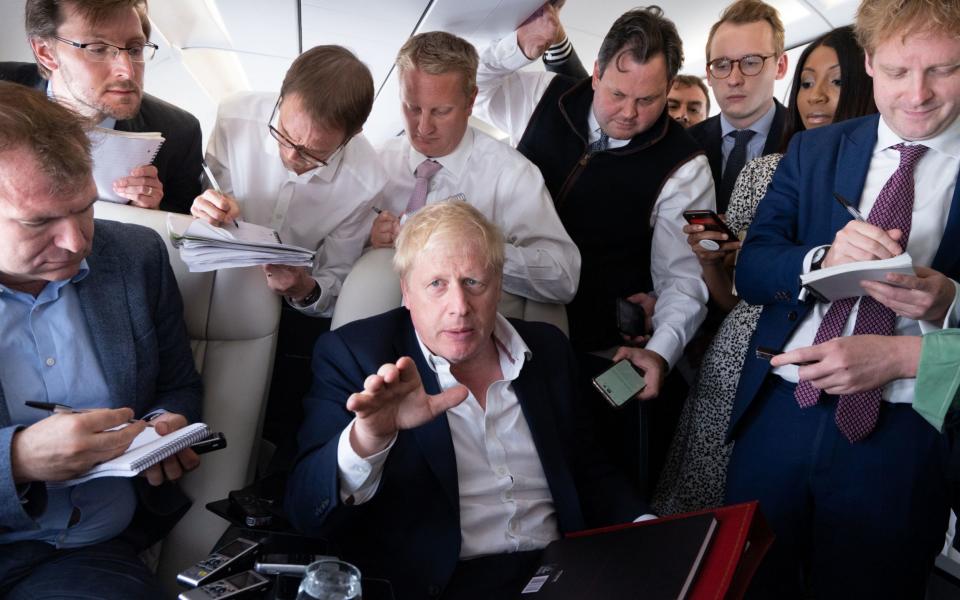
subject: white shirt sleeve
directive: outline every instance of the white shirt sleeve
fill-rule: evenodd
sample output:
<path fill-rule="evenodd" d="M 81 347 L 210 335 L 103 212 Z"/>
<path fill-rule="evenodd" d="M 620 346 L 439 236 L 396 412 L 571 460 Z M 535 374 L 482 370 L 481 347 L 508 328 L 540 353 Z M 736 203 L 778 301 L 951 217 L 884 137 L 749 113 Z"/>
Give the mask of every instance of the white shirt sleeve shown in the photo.
<path fill-rule="evenodd" d="M 702 277 L 702 269 L 682 230 L 685 223 L 681 213 L 690 209 L 716 209 L 714 184 L 707 157 L 700 155 L 689 161 L 677 170 L 665 183 L 655 204 L 651 219 L 653 230 L 651 266 L 651 273 L 657 300 L 653 320 L 654 333 L 645 347 L 657 353 L 673 366 L 705 317 L 708 291 Z"/>
<path fill-rule="evenodd" d="M 339 439 L 337 452 L 341 502 L 353 505 L 363 504 L 371 499 L 377 491 L 382 474 L 385 461 L 396 440 L 396 436 L 385 449 L 366 458 L 360 457 L 353 449 L 349 440 L 356 418 L 343 431 Z"/>
<path fill-rule="evenodd" d="M 507 37 L 491 44 L 481 54 L 477 73 L 478 93 L 474 108 L 477 117 L 487 121 L 510 135 L 511 145 L 515 146 L 520 140 L 535 109 L 555 74 L 551 72 L 516 71 L 534 62 L 526 58 L 518 46 L 516 32 Z"/>
<path fill-rule="evenodd" d="M 541 302 L 568 303 L 573 299 L 579 282 L 581 257 L 578 249 L 567 233 L 554 208 L 553 203 L 539 170 L 530 161 L 524 161 L 521 168 L 498 180 L 497 197 L 515 200 L 500 202 L 496 220 L 506 236 L 503 287 L 508 292 Z"/>

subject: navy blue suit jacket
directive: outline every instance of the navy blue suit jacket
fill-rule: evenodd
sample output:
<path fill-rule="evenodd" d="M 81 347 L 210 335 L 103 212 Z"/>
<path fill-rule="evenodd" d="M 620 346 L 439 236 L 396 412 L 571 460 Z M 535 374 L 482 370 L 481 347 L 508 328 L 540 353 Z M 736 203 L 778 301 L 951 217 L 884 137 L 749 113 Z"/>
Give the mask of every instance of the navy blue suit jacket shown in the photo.
<path fill-rule="evenodd" d="M 161 210 L 188 214 L 193 201 L 201 192 L 201 177 L 202 142 L 199 121 L 191 113 L 148 94 L 143 94 L 140 110 L 130 119 L 118 120 L 115 129 L 119 131 L 138 132 L 160 132 L 166 140 L 152 163 L 158 170 L 158 178 L 164 186 L 164 195 L 159 206 Z M 46 92 L 47 81 L 42 77 L 34 63 L 0 62 L 0 80 L 8 80 Z"/>
<path fill-rule="evenodd" d="M 746 357 L 736 395 L 728 436 L 735 438 L 738 426 L 758 392 L 770 368 L 769 361 L 756 358 L 756 346 L 783 348 L 790 336 L 812 307 L 812 303 L 797 301 L 804 257 L 813 247 L 832 243 L 836 234 L 852 217 L 834 200 L 835 191 L 858 205 L 877 138 L 878 114 L 799 133 L 794 136 L 757 211 L 739 257 L 736 272 L 736 288 L 741 298 L 752 304 L 765 305 Z M 956 280 L 960 279 L 960 246 L 955 242 L 960 234 L 960 185 L 956 186 L 940 247 L 930 267 Z M 943 174 L 957 179 L 959 173 Z"/>
<path fill-rule="evenodd" d="M 199 420 L 202 385 L 195 368 L 184 321 L 182 301 L 163 240 L 153 231 L 144 227 L 96 220 L 92 253 L 87 259 L 90 270 L 87 276 L 75 284 L 81 307 L 110 393 L 102 405 L 113 408 L 131 407 L 137 417 L 158 409 L 182 414 L 191 422 Z M 35 507 L 20 503 L 10 469 L 10 446 L 17 424 L 11 423 L 0 380 L 0 529 L 19 530 L 37 527 L 30 514 Z M 139 497 L 155 512 L 173 513 L 188 500 L 166 488 L 148 490 L 144 485 Z M 161 505 L 168 502 L 179 502 L 180 506 Z M 34 498 L 42 507 L 44 497 Z"/>
<path fill-rule="evenodd" d="M 343 558 L 357 562 L 364 574 L 389 578 L 399 599 L 433 596 L 448 583 L 458 560 L 460 545 L 459 498 L 455 454 L 446 414 L 412 430 L 401 431 L 387 459 L 378 491 L 368 503 L 348 507 L 339 500 L 337 449 L 340 434 L 354 416 L 344 408 L 348 395 L 362 389 L 363 380 L 384 364 L 408 355 L 414 359 L 428 394 L 441 392 L 436 375 L 425 362 L 407 309 L 400 308 L 378 316 L 353 323 L 320 337 L 314 353 L 314 385 L 304 402 L 306 416 L 299 435 L 299 456 L 287 488 L 287 511 L 293 523 L 304 533 L 328 538 L 340 548 Z M 575 365 L 570 344 L 558 329 L 542 323 L 511 321 L 533 354 L 513 385 L 535 443 L 552 494 L 561 532 L 633 520 L 647 509 L 622 477 L 599 459 L 589 437 L 588 418 L 578 405 Z"/>

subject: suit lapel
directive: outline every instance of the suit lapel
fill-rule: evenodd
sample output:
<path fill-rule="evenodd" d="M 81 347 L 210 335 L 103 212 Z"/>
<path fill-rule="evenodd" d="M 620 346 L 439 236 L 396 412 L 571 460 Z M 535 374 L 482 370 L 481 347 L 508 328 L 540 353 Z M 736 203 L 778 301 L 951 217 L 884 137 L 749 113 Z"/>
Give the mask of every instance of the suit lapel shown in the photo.
<path fill-rule="evenodd" d="M 512 384 L 532 436 L 545 475 L 549 485 L 562 530 L 569 531 L 580 529 L 584 526 L 574 479 L 565 458 L 561 442 L 558 435 L 559 428 L 555 420 L 555 416 L 544 396 L 543 381 L 528 362 L 524 366 L 519 376 Z"/>
<path fill-rule="evenodd" d="M 873 149 L 876 143 L 878 119 L 867 119 L 856 128 L 842 137 L 837 159 L 833 190 L 841 195 L 854 206 L 860 206 L 863 188 L 873 154 Z M 831 212 L 831 227 L 834 232 L 839 231 L 851 220 L 851 216 L 833 197 L 822 200 L 829 203 Z"/>
<path fill-rule="evenodd" d="M 442 414 L 428 423 L 411 430 L 424 458 L 437 478 L 447 498 L 455 508 L 459 508 L 459 491 L 456 458 L 446 414 Z M 417 340 L 413 325 L 407 313 L 405 317 L 403 342 L 396 345 L 397 356 L 409 356 L 414 360 L 427 394 L 434 395 L 441 392 L 436 373 L 429 367 Z"/>
<path fill-rule="evenodd" d="M 113 406 L 130 405 L 135 389 L 136 358 L 133 352 L 134 344 L 132 327 L 126 316 L 130 314 L 122 272 L 123 266 L 119 258 L 102 252 L 102 247 L 94 236 L 94 253 L 87 259 L 90 267 L 89 275 L 75 285 L 88 328 L 103 372 L 108 374 L 107 383 Z"/>
<path fill-rule="evenodd" d="M 764 155 L 775 153 L 779 151 L 783 135 L 785 115 L 785 108 L 778 100 L 774 99 L 775 105 L 775 111 L 762 153 Z"/>
<path fill-rule="evenodd" d="M 705 140 L 704 149 L 708 158 L 715 185 L 719 187 L 722 176 L 722 129 L 719 115 L 715 119 L 708 123 L 709 128 Z"/>
<path fill-rule="evenodd" d="M 960 172 L 958 172 L 953 196 L 945 228 L 942 236 L 940 245 L 932 263 L 932 268 L 956 280 L 960 269 L 960 245 L 954 242 L 960 235 Z"/>

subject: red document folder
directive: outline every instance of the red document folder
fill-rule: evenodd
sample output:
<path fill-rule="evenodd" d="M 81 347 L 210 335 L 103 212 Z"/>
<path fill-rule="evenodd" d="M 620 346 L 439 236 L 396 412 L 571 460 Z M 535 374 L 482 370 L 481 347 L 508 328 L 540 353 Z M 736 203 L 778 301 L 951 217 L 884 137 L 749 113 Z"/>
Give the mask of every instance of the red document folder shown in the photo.
<path fill-rule="evenodd" d="M 738 600 L 742 598 L 757 568 L 773 541 L 773 534 L 759 510 L 758 503 L 754 501 L 719 508 L 668 516 L 661 519 L 572 533 L 568 537 L 584 536 L 629 527 L 641 528 L 658 522 L 688 518 L 695 515 L 712 514 L 718 522 L 705 555 L 700 562 L 697 575 L 685 598 L 692 600 Z"/>
<path fill-rule="evenodd" d="M 757 501 L 666 517 L 662 520 L 682 518 L 700 514 L 713 514 L 719 523 L 706 556 L 700 566 L 700 571 L 689 596 L 690 600 L 738 600 L 742 598 L 759 564 L 773 542 L 774 536 L 759 509 Z"/>

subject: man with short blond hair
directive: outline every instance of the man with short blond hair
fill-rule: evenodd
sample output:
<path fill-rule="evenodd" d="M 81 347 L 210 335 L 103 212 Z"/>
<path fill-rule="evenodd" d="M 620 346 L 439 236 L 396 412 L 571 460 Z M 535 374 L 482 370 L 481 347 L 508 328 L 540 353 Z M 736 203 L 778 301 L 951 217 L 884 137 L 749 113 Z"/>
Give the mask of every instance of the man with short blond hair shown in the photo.
<path fill-rule="evenodd" d="M 335 541 L 343 558 L 357 564 L 366 577 L 384 577 L 390 581 L 397 599 L 515 598 L 533 573 L 543 547 L 562 534 L 591 526 L 631 521 L 645 510 L 635 493 L 597 456 L 587 418 L 577 397 L 572 353 L 562 333 L 550 324 L 505 319 L 497 313 L 506 248 L 501 232 L 473 206 L 458 200 L 429 205 L 412 215 L 401 228 L 393 263 L 401 278 L 404 307 L 336 329 L 319 340 L 314 358 L 314 386 L 305 401 L 306 417 L 299 435 L 299 457 L 287 487 L 286 512 L 301 532 Z"/>
<path fill-rule="evenodd" d="M 580 274 L 580 254 L 559 220 L 542 177 L 534 165 L 515 150 L 467 124 L 477 92 L 476 77 L 478 54 L 469 42 L 443 31 L 421 33 L 409 39 L 398 53 L 397 66 L 406 135 L 388 140 L 378 151 L 390 179 L 384 190 L 384 210 L 378 215 L 370 235 L 373 247 L 392 247 L 400 228 L 401 216 L 413 214 L 418 208 L 458 194 L 501 228 L 505 236 L 506 259 L 503 276 L 504 291 L 540 302 L 567 303 L 575 294 Z"/>
<path fill-rule="evenodd" d="M 45 91 L 50 98 L 69 106 L 101 127 L 120 131 L 161 133 L 166 140 L 152 163 L 136 167 L 129 175 L 114 182 L 113 191 L 136 206 L 187 213 L 193 198 L 200 192 L 201 153 L 201 133 L 198 119 L 185 111 L 143 92 L 145 63 L 152 58 L 158 46 L 149 41 L 151 31 L 146 0 L 25 0 L 25 29 L 37 63 L 0 63 L 0 80 L 9 80 Z"/>
<path fill-rule="evenodd" d="M 958 413 L 949 414 L 943 434 L 912 409 L 920 334 L 960 324 L 957 294 L 960 284 L 960 98 L 960 3 L 935 1 L 862 0 L 854 29 L 865 47 L 866 69 L 873 78 L 873 95 L 879 114 L 795 134 L 758 210 L 738 259 L 735 287 L 743 300 L 764 307 L 744 363 L 732 413 L 729 437 L 735 443 L 727 478 L 727 502 L 757 499 L 778 538 L 755 580 L 758 598 L 923 598 L 934 558 L 942 547 L 957 475 L 948 468 L 957 443 Z M 908 251 L 916 275 L 888 274 L 883 281 L 862 281 L 863 295 L 829 301 L 815 299 L 799 286 L 800 276 L 818 269 L 895 257 Z M 864 218 L 855 220 L 833 197 L 844 197 Z M 755 352 L 760 345 L 783 352 L 767 361 Z"/>
<path fill-rule="evenodd" d="M 746 163 L 759 156 L 779 151 L 786 110 L 773 96 L 775 81 L 783 78 L 787 70 L 787 57 L 784 51 L 784 27 L 776 9 L 760 0 L 737 0 L 725 8 L 719 20 L 711 27 L 706 48 L 707 82 L 712 88 L 721 113 L 687 130 L 707 153 L 716 188 L 717 211 L 724 214 L 738 174 Z"/>

